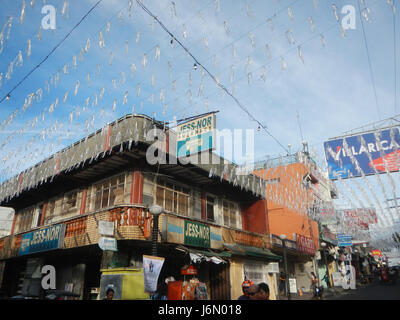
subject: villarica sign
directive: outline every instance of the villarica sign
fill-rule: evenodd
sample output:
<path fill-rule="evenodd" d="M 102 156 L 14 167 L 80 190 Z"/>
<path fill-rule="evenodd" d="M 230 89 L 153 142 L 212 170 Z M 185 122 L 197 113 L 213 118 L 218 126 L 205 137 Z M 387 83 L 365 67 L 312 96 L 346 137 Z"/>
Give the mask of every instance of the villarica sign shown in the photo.
<path fill-rule="evenodd" d="M 187 156 L 215 148 L 215 138 L 216 118 L 215 114 L 208 114 L 194 120 L 181 124 L 177 128 L 177 158 Z"/>
<path fill-rule="evenodd" d="M 203 224 L 185 220 L 184 225 L 184 244 L 195 246 L 210 248 L 210 226 L 205 225 Z"/>

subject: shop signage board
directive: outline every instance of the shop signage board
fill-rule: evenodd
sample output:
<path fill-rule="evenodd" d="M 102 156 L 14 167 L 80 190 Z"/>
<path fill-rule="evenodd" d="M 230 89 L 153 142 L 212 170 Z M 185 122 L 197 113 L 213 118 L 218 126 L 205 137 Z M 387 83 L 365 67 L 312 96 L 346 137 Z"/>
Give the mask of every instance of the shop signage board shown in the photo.
<path fill-rule="evenodd" d="M 380 250 L 374 249 L 376 250 L 372 250 L 371 253 L 374 257 L 375 256 L 382 257 L 382 252 Z"/>
<path fill-rule="evenodd" d="M 271 235 L 271 242 L 273 246 L 279 247 L 283 247 L 283 243 L 279 236 L 272 234 Z M 297 245 L 296 241 L 286 239 L 286 248 L 289 250 L 297 251 Z"/>
<path fill-rule="evenodd" d="M 400 156 L 400 133 L 399 128 L 393 128 L 375 132 L 356 135 L 352 136 L 324 142 L 324 146 L 326 158 L 328 164 L 329 176 L 330 180 L 337 180 L 339 177 L 344 178 L 359 177 L 363 174 L 358 170 L 353 158 L 357 161 L 360 168 L 365 175 L 371 175 L 375 174 L 375 170 L 379 173 L 392 172 L 399 171 L 400 168 L 398 160 Z M 347 149 L 344 144 L 344 138 L 347 145 Z"/>
<path fill-rule="evenodd" d="M 310 238 L 299 234 L 296 234 L 296 236 L 297 250 L 302 253 L 310 255 L 314 255 L 316 250 L 316 248 L 313 239 Z"/>
<path fill-rule="evenodd" d="M 370 224 L 375 224 L 379 221 L 377 219 L 376 208 L 355 208 L 357 209 L 352 209 L 336 210 L 337 215 L 342 216 L 347 227 L 354 227 L 361 230 L 368 230 Z"/>
<path fill-rule="evenodd" d="M 191 155 L 202 152 L 207 150 L 211 150 L 215 149 L 215 137 L 216 121 L 216 117 L 214 113 L 211 113 L 206 115 L 190 121 L 181 124 L 177 126 L 177 158 Z"/>
<path fill-rule="evenodd" d="M 333 284 L 335 287 L 339 287 L 342 286 L 342 274 L 339 272 L 333 272 L 332 274 L 332 278 Z"/>
<path fill-rule="evenodd" d="M 19 255 L 23 255 L 52 250 L 63 248 L 63 244 L 65 232 L 65 224 L 59 224 L 57 225 L 35 231 L 27 233 L 22 235 L 21 242 L 19 250 Z"/>
<path fill-rule="evenodd" d="M 109 236 L 113 236 L 114 234 L 114 222 L 104 221 L 100 220 L 98 226 L 98 230 L 100 235 Z"/>
<path fill-rule="evenodd" d="M 223 249 L 222 232 L 221 228 L 204 224 L 190 220 L 172 216 L 165 216 L 163 220 L 162 231 L 162 239 L 169 243 L 185 244 L 214 249 Z M 203 232 L 209 232 L 209 238 L 203 236 L 206 234 Z M 200 226 L 205 226 L 201 228 L 203 234 L 200 234 Z M 196 232 L 196 226 L 193 224 L 198 224 Z"/>
<path fill-rule="evenodd" d="M 104 251 L 105 250 L 110 251 L 114 251 L 114 252 L 118 251 L 117 246 L 117 242 L 116 238 L 108 237 L 100 237 L 98 243 L 99 247 Z"/>
<path fill-rule="evenodd" d="M 352 236 L 344 234 L 337 234 L 338 246 L 341 247 L 351 247 L 352 245 Z"/>
<path fill-rule="evenodd" d="M 184 225 L 184 244 L 189 245 L 202 247 L 209 248 L 210 246 L 210 226 L 195 222 L 187 220 L 185 220 Z"/>
<path fill-rule="evenodd" d="M 272 263 L 268 263 L 266 269 L 268 273 L 279 273 L 279 263 L 277 262 L 270 262 Z"/>
<path fill-rule="evenodd" d="M 290 293 L 297 293 L 297 282 L 296 278 L 290 278 L 288 279 L 289 281 L 289 289 Z"/>

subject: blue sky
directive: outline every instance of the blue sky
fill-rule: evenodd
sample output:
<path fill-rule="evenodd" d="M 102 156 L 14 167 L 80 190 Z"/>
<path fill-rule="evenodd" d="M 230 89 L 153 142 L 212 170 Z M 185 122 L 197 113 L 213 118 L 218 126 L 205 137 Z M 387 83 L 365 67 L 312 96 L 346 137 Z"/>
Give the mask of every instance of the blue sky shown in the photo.
<path fill-rule="evenodd" d="M 291 143 L 291 152 L 302 149 L 302 140 L 307 141 L 314 159 L 324 166 L 323 142 L 344 132 L 400 113 L 400 107 L 394 105 L 395 83 L 393 25 L 393 13 L 390 1 L 372 0 L 359 1 L 368 18 L 363 18 L 377 95 L 376 103 L 367 57 L 357 0 L 322 1 L 312 0 L 209 0 L 202 1 L 176 0 L 142 1 L 183 44 L 241 103 L 286 148 Z M 12 94 L 10 99 L 1 103 L 0 124 L 16 110 L 21 110 L 28 94 L 43 90 L 42 99 L 33 103 L 23 114 L 19 113 L 10 125 L 3 126 L 0 131 L 1 158 L 0 173 L 2 180 L 19 172 L 121 116 L 134 111 L 168 121 L 175 117 L 179 119 L 217 109 L 217 129 L 257 129 L 258 124 L 247 116 L 231 97 L 224 93 L 207 74 L 193 68 L 193 61 L 176 42 L 171 46 L 171 37 L 133 1 L 129 12 L 129 0 L 103 0 L 61 46 L 25 81 Z M 1 98 L 47 55 L 97 1 L 81 0 L 70 0 L 63 16 L 64 1 L 46 0 L 0 0 L 0 29 L 9 16 L 13 17 L 11 32 L 0 56 L 0 71 L 2 75 Z M 371 191 L 381 200 L 400 192 L 397 182 L 394 189 L 388 177 L 382 176 L 384 191 L 376 177 L 370 178 L 372 190 L 362 183 L 345 182 L 337 184 L 345 193 L 348 185 L 353 188 L 367 206 Z M 286 154 L 285 150 L 262 130 L 255 130 L 255 160 Z M 57 9 L 55 30 L 43 30 L 39 41 L 37 35 L 43 16 L 41 10 L 45 2 Z M 341 10 L 346 4 L 356 8 L 356 28 L 345 32 L 344 38 L 340 30 Z M 5 79 L 9 65 L 17 56 L 20 50 L 22 54 L 23 66 L 15 66 L 10 80 Z M 99 48 L 99 31 L 104 37 L 105 47 Z M 31 39 L 31 56 L 27 56 L 27 39 Z M 335 19 L 332 4 L 336 5 L 339 22 Z M 20 17 L 24 2 L 26 7 L 22 24 Z M 80 83 L 76 96 L 74 92 L 78 79 Z M 99 98 L 102 88 L 105 88 L 103 100 Z M 341 199 L 341 205 L 348 206 L 348 201 Z M 75 70 L 72 62 L 75 55 L 77 62 Z M 89 39 L 91 48 L 84 52 Z M 62 100 L 67 91 L 68 95 L 65 104 Z M 304 62 L 299 58 L 299 46 Z M 144 54 L 148 62 L 143 67 Z M 297 114 L 301 123 L 301 137 Z M 398 182 L 398 174 L 391 175 Z M 132 63 L 135 67 L 132 79 Z"/>

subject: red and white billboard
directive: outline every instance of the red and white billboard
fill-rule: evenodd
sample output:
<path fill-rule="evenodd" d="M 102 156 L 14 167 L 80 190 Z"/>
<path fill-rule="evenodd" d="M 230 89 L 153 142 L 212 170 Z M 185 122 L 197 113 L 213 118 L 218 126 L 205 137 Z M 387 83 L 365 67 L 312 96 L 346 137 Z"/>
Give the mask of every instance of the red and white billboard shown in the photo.
<path fill-rule="evenodd" d="M 302 253 L 310 255 L 314 255 L 316 250 L 316 248 L 313 239 L 310 238 L 299 234 L 296 234 L 296 238 L 297 250 Z"/>
<path fill-rule="evenodd" d="M 378 222 L 375 208 L 358 208 L 356 209 L 337 210 L 337 212 L 341 212 L 345 221 L 346 226 L 356 228 L 363 230 L 368 230 L 370 224 L 375 224 Z"/>

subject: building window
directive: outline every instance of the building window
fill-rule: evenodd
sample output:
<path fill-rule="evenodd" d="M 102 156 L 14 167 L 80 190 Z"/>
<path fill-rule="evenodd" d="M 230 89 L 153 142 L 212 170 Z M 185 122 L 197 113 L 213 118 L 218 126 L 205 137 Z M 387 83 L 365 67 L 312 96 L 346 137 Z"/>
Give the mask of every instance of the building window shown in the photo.
<path fill-rule="evenodd" d="M 224 225 L 237 228 L 237 222 L 238 220 L 237 215 L 238 213 L 237 206 L 235 203 L 223 200 L 223 211 Z"/>
<path fill-rule="evenodd" d="M 15 233 L 18 233 L 26 231 L 31 229 L 32 221 L 35 211 L 35 207 L 31 207 L 26 209 L 22 210 L 17 214 L 16 218 Z"/>
<path fill-rule="evenodd" d="M 118 204 L 123 203 L 123 199 L 125 187 L 125 174 L 112 178 L 96 185 L 95 186 L 95 210 L 112 206 Z"/>
<path fill-rule="evenodd" d="M 189 209 L 190 189 L 183 187 L 167 182 L 160 182 L 156 188 L 156 204 L 161 206 L 167 211 L 175 212 L 184 215 L 189 216 Z"/>
<path fill-rule="evenodd" d="M 214 205 L 215 199 L 213 197 L 209 196 L 207 196 L 206 199 L 206 216 L 207 220 L 214 221 L 215 221 L 214 212 Z"/>
<path fill-rule="evenodd" d="M 72 210 L 76 209 L 77 207 L 77 191 L 72 191 L 74 192 L 65 193 L 63 198 L 62 209 L 62 213 L 63 215 L 67 214 Z"/>

